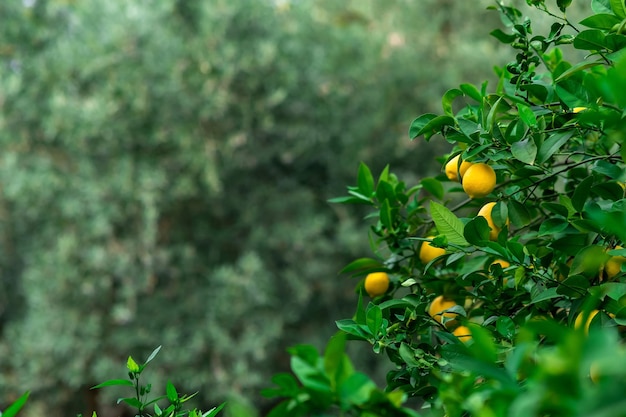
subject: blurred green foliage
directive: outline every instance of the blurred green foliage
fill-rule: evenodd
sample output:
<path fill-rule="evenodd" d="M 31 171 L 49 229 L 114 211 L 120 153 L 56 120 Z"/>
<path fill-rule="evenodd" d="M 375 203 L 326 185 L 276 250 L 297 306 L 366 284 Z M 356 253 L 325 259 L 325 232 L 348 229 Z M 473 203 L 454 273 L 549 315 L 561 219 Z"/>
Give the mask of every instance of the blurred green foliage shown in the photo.
<path fill-rule="evenodd" d="M 378 172 L 389 161 L 397 173 L 410 180 L 428 174 L 442 149 L 403 141 L 411 117 L 436 106 L 444 89 L 462 80 L 483 80 L 490 68 L 485 56 L 497 56 L 497 45 L 485 37 L 485 20 L 497 18 L 473 4 L 449 1 L 308 1 L 288 2 L 170 0 L 86 2 L 54 0 L 0 1 L 0 390 L 10 400 L 31 389 L 31 416 L 43 403 L 48 417 L 67 415 L 112 399 L 86 396 L 85 404 L 76 405 L 77 393 L 113 375 L 128 353 L 142 357 L 160 343 L 167 348 L 152 379 L 161 387 L 174 368 L 184 391 L 201 390 L 197 400 L 209 405 L 230 397 L 246 398 L 261 406 L 258 393 L 274 371 L 289 368 L 285 347 L 303 339 L 321 346 L 334 330 L 333 318 L 349 314 L 352 285 L 333 279 L 346 261 L 367 251 L 368 244 L 348 207 L 329 207 L 325 200 L 341 191 L 361 159 Z"/>

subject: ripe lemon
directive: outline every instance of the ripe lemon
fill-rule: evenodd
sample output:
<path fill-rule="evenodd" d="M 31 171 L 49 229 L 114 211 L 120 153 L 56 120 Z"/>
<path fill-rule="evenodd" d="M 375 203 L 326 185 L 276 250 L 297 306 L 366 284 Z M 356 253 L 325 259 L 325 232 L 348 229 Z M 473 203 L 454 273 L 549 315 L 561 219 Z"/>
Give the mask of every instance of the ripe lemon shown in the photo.
<path fill-rule="evenodd" d="M 427 264 L 436 258 L 446 253 L 445 249 L 439 248 L 433 246 L 427 241 L 423 241 L 421 245 L 419 253 L 419 257 L 422 263 Z M 433 239 L 435 236 L 428 236 L 427 239 Z"/>
<path fill-rule="evenodd" d="M 599 312 L 600 311 L 596 309 L 591 311 L 584 325 L 584 329 L 586 334 L 588 334 L 591 323 L 594 318 Z M 577 329 L 581 328 L 583 325 L 583 312 L 582 312 L 580 313 L 579 313 L 575 320 L 574 324 L 574 328 Z"/>
<path fill-rule="evenodd" d="M 367 275 L 365 279 L 364 287 L 369 296 L 373 298 L 383 294 L 389 289 L 390 281 L 387 273 L 383 272 L 375 272 Z"/>
<path fill-rule="evenodd" d="M 470 329 L 467 326 L 459 325 L 452 333 L 463 342 L 467 342 L 472 339 L 471 333 Z"/>
<path fill-rule="evenodd" d="M 481 216 L 485 218 L 491 230 L 489 236 L 490 240 L 496 241 L 501 229 L 495 225 L 492 216 L 492 211 L 496 204 L 496 202 L 489 202 L 480 208 L 479 212 L 478 212 L 477 216 Z M 507 217 L 506 221 L 507 225 L 509 223 Z"/>
<path fill-rule="evenodd" d="M 452 181 L 459 181 L 459 173 L 462 178 L 468 168 L 473 164 L 466 161 L 462 161 L 459 168 L 460 153 L 445 164 L 445 173 L 448 179 Z"/>
<path fill-rule="evenodd" d="M 456 317 L 457 313 L 447 312 L 443 312 L 457 305 L 453 300 L 445 299 L 443 295 L 440 295 L 433 300 L 430 305 L 428 310 L 428 314 L 433 318 L 440 323 L 442 323 L 443 317 L 450 318 Z"/>
<path fill-rule="evenodd" d="M 499 264 L 502 268 L 503 269 L 510 267 L 510 263 L 507 261 L 500 259 L 496 259 L 489 265 L 492 265 Z"/>
<path fill-rule="evenodd" d="M 626 258 L 622 256 L 613 256 L 604 264 L 604 271 L 609 279 L 611 279 L 621 272 L 622 263 L 626 262 Z M 614 249 L 624 249 L 620 246 L 618 246 Z"/>
<path fill-rule="evenodd" d="M 470 166 L 465 173 L 462 179 L 462 185 L 464 190 L 470 198 L 481 198 L 486 196 L 494 190 L 496 183 L 496 174 L 492 167 L 484 163 L 478 163 Z"/>

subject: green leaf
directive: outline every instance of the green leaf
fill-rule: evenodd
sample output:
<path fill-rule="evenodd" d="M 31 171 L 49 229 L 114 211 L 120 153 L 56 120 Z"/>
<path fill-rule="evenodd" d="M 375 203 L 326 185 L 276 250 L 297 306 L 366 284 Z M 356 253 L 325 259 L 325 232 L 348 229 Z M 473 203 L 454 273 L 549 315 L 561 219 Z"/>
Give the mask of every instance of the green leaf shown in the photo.
<path fill-rule="evenodd" d="M 135 373 L 139 372 L 140 371 L 140 367 L 139 366 L 131 356 L 129 356 L 127 362 L 127 368 L 130 372 Z"/>
<path fill-rule="evenodd" d="M 530 213 L 529 213 L 527 208 L 521 203 L 515 200 L 509 200 L 507 203 L 509 219 L 512 224 L 517 227 L 523 227 L 529 224 L 531 219 Z"/>
<path fill-rule="evenodd" d="M 394 205 L 397 201 L 396 195 L 395 191 L 393 187 L 389 182 L 385 181 L 379 181 L 378 185 L 376 189 L 376 197 L 379 202 L 384 202 L 382 201 L 388 200 L 390 205 Z"/>
<path fill-rule="evenodd" d="M 549 218 L 544 220 L 540 226 L 538 236 L 542 236 L 553 235 L 561 232 L 565 230 L 570 224 L 564 219 L 555 217 L 553 218 Z"/>
<path fill-rule="evenodd" d="M 382 312 L 381 308 L 377 304 L 370 303 L 366 311 L 366 323 L 372 335 L 376 336 L 380 333 L 380 329 L 382 325 L 383 321 Z"/>
<path fill-rule="evenodd" d="M 553 287 L 539 292 L 532 297 L 530 305 L 536 303 L 550 299 L 559 297 L 562 295 L 558 294 L 558 287 Z"/>
<path fill-rule="evenodd" d="M 499 316 L 496 322 L 496 329 L 501 335 L 510 340 L 515 336 L 515 324 L 511 318 L 507 316 Z"/>
<path fill-rule="evenodd" d="M 392 210 L 389 203 L 389 200 L 385 200 L 381 205 L 379 215 L 380 220 L 383 226 L 390 230 L 388 231 L 393 231 L 393 221 Z"/>
<path fill-rule="evenodd" d="M 429 114 L 424 114 L 420 116 L 413 120 L 410 126 L 409 131 L 409 135 L 410 139 L 414 139 L 420 135 L 425 126 L 431 121 L 438 116 L 435 114 L 427 113 Z"/>
<path fill-rule="evenodd" d="M 324 369 L 333 386 L 337 385 L 343 377 L 343 365 L 345 356 L 346 336 L 346 332 L 339 332 L 332 336 L 326 346 L 324 354 Z"/>
<path fill-rule="evenodd" d="M 321 393 L 326 393 L 330 394 L 331 390 L 330 386 L 330 382 L 326 376 L 322 371 L 301 358 L 296 356 L 292 356 L 291 361 L 291 367 L 293 372 L 305 388 L 320 392 Z"/>
<path fill-rule="evenodd" d="M 411 134 L 415 133 L 415 136 L 411 136 L 414 138 L 419 136 L 424 135 L 427 140 L 435 134 L 440 133 L 445 126 L 455 126 L 455 119 L 450 116 L 437 116 L 424 125 L 420 129 L 414 132 L 410 129 Z M 413 129 L 413 123 L 410 128 Z"/>
<path fill-rule="evenodd" d="M 482 96 L 479 90 L 474 85 L 466 83 L 460 85 L 460 88 L 462 92 L 466 95 L 470 97 L 474 100 L 480 103 L 482 103 Z"/>
<path fill-rule="evenodd" d="M 371 396 L 372 392 L 376 390 L 376 386 L 373 381 L 371 381 L 367 375 L 357 372 L 352 375 L 341 384 L 338 390 L 340 404 L 343 410 L 348 410 L 352 409 L 356 406 L 361 406 L 368 402 Z"/>
<path fill-rule="evenodd" d="M 368 328 L 364 325 L 358 324 L 354 320 L 350 319 L 342 319 L 340 320 L 336 320 L 335 323 L 338 329 L 348 334 L 350 339 L 355 340 L 361 340 L 365 341 L 369 340 L 372 336 L 370 333 Z"/>
<path fill-rule="evenodd" d="M 444 189 L 442 183 L 438 180 L 434 178 L 423 178 L 420 182 L 423 188 L 430 193 L 439 200 L 443 199 L 444 195 Z"/>
<path fill-rule="evenodd" d="M 473 355 L 475 357 L 487 363 L 494 364 L 497 358 L 497 353 L 493 338 L 490 332 L 485 328 L 479 325 L 469 323 L 469 326 L 471 331 L 473 343 L 469 348 Z"/>
<path fill-rule="evenodd" d="M 602 31 L 595 29 L 590 29 L 579 32 L 576 36 L 574 40 L 573 45 L 576 49 L 587 50 L 601 50 L 605 49 L 605 36 Z"/>
<path fill-rule="evenodd" d="M 3 411 L 5 412 L 0 412 L 0 416 L 5 417 L 15 417 L 17 414 L 23 407 L 27 401 L 30 394 L 30 392 L 28 391 L 23 394 L 16 400 Z"/>
<path fill-rule="evenodd" d="M 537 125 L 537 121 L 536 117 L 534 113 L 530 107 L 526 105 L 521 103 L 517 103 L 518 113 L 520 118 L 526 125 L 530 127 L 534 127 Z"/>
<path fill-rule="evenodd" d="M 579 23 L 582 25 L 591 28 L 596 29 L 600 29 L 609 30 L 615 25 L 621 23 L 622 19 L 613 14 L 603 13 L 595 14 L 584 19 Z"/>
<path fill-rule="evenodd" d="M 564 131 L 555 133 L 549 136 L 547 140 L 542 143 L 538 151 L 537 157 L 537 161 L 540 165 L 545 162 L 557 152 L 573 135 L 575 133 L 574 130 Z"/>
<path fill-rule="evenodd" d="M 508 34 L 504 32 L 500 29 L 496 29 L 492 31 L 489 34 L 499 40 L 501 42 L 507 44 L 509 44 L 513 42 L 517 39 L 517 35 Z"/>
<path fill-rule="evenodd" d="M 357 180 L 358 189 L 360 193 L 367 197 L 371 197 L 374 191 L 374 180 L 371 172 L 367 165 L 362 162 L 359 165 Z"/>
<path fill-rule="evenodd" d="M 211 409 L 202 415 L 202 417 L 214 417 L 223 409 L 226 404 L 225 402 L 218 406 Z"/>
<path fill-rule="evenodd" d="M 469 244 L 463 236 L 464 230 L 464 226 L 461 220 L 456 217 L 451 211 L 444 206 L 431 200 L 430 206 L 431 216 L 439 233 L 445 235 L 449 243 L 461 246 L 466 246 Z"/>
<path fill-rule="evenodd" d="M 513 156 L 520 161 L 527 164 L 532 165 L 534 164 L 537 154 L 537 147 L 534 141 L 530 137 L 523 140 L 516 142 L 511 145 L 511 152 Z"/>
<path fill-rule="evenodd" d="M 610 0 L 592 0 L 591 3 L 591 7 L 594 13 L 612 13 L 611 7 Z"/>
<path fill-rule="evenodd" d="M 405 343 L 401 343 L 399 350 L 399 353 L 404 363 L 405 363 L 410 367 L 416 367 L 420 366 L 419 361 L 415 358 L 415 354 L 413 350 Z"/>
<path fill-rule="evenodd" d="M 454 116 L 452 105 L 453 101 L 458 97 L 464 95 L 463 91 L 458 89 L 450 89 L 443 95 L 442 100 L 442 105 L 444 113 L 449 116 Z"/>
<path fill-rule="evenodd" d="M 144 366 L 151 362 L 154 359 L 161 349 L 162 346 L 158 346 L 158 347 L 154 349 L 147 359 L 144 364 Z"/>
<path fill-rule="evenodd" d="M 125 379 L 112 379 L 91 387 L 91 389 L 97 389 L 110 386 L 129 386 L 133 387 L 134 385 L 132 381 Z"/>
<path fill-rule="evenodd" d="M 176 403 L 178 399 L 178 394 L 175 387 L 174 386 L 171 382 L 172 381 L 167 381 L 166 388 L 166 392 L 167 398 L 170 403 Z"/>
<path fill-rule="evenodd" d="M 624 0 L 610 0 L 611 9 L 619 18 L 624 19 L 626 18 L 626 6 L 624 2 Z"/>
<path fill-rule="evenodd" d="M 583 61 L 571 67 L 556 78 L 555 82 L 560 82 L 569 78 L 575 74 L 586 69 L 594 67 L 599 65 L 603 65 L 603 61 L 595 61 L 591 62 Z"/>
<path fill-rule="evenodd" d="M 577 212 L 582 212 L 585 204 L 590 195 L 592 185 L 594 180 L 593 176 L 589 176 L 581 181 L 576 187 L 572 196 L 571 201 L 572 205 Z"/>
<path fill-rule="evenodd" d="M 364 196 L 354 197 L 356 196 L 344 196 L 340 197 L 337 197 L 326 200 L 330 203 L 335 204 L 372 204 L 371 200 L 370 200 Z"/>
<path fill-rule="evenodd" d="M 132 397 L 128 397 L 126 398 L 121 398 L 117 400 L 117 404 L 119 404 L 123 402 L 134 408 L 141 409 L 143 408 L 143 403 L 139 400 L 136 398 Z"/>
<path fill-rule="evenodd" d="M 467 241 L 472 245 L 478 246 L 482 246 L 489 240 L 490 228 L 485 218 L 481 216 L 477 216 L 466 224 L 464 228 L 464 236 Z"/>
<path fill-rule="evenodd" d="M 345 266 L 340 272 L 340 274 L 349 273 L 359 271 L 363 272 L 368 271 L 374 272 L 378 271 L 385 270 L 382 264 L 377 260 L 370 258 L 360 258 Z"/>

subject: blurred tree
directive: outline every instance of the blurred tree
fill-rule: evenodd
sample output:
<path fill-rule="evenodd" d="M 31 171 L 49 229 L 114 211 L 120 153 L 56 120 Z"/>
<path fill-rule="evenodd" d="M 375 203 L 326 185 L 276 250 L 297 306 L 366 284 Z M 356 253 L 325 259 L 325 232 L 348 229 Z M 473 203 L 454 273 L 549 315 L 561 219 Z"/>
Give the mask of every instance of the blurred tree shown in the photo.
<path fill-rule="evenodd" d="M 349 314 L 352 283 L 335 281 L 338 269 L 368 247 L 344 207 L 329 207 L 325 200 L 342 192 L 360 159 L 377 171 L 391 159 L 395 170 L 409 181 L 438 168 L 432 158 L 442 150 L 403 141 L 411 116 L 440 105 L 432 100 L 458 79 L 482 80 L 490 69 L 477 66 L 476 49 L 492 55 L 496 44 L 483 41 L 482 20 L 498 16 L 466 14 L 475 8 L 451 1 L 444 9 L 435 1 L 315 1 L 282 2 L 173 0 L 86 2 L 33 0 L 0 2 L 0 371 L 0 391 L 14 395 L 32 389 L 31 411 L 45 404 L 45 414 L 52 417 L 76 413 L 78 391 L 115 375 L 128 354 L 140 357 L 163 343 L 157 384 L 171 378 L 185 391 L 199 390 L 202 403 L 215 403 L 228 396 L 248 397 L 258 404 L 256 393 L 286 361 L 285 346 L 304 340 L 321 346 L 334 330 L 333 318 Z M 463 61 L 458 65 L 444 65 L 451 55 Z"/>

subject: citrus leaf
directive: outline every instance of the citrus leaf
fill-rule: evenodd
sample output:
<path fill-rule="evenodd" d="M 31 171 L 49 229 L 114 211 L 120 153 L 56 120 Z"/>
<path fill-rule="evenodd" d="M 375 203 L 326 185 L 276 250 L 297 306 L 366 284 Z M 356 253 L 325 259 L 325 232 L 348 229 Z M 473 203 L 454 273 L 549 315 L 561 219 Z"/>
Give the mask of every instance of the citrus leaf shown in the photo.
<path fill-rule="evenodd" d="M 460 85 L 460 88 L 464 94 L 470 97 L 478 102 L 482 102 L 482 97 L 479 90 L 473 85 L 471 84 L 466 83 Z"/>
<path fill-rule="evenodd" d="M 555 153 L 573 136 L 574 132 L 573 130 L 562 132 L 558 132 L 551 135 L 548 139 L 543 142 L 538 151 L 537 158 L 537 162 L 541 164 L 545 162 Z"/>
<path fill-rule="evenodd" d="M 626 18 L 626 5 L 624 4 L 624 0 L 610 0 L 611 9 L 618 17 L 623 19 Z"/>
<path fill-rule="evenodd" d="M 358 188 L 360 193 L 367 197 L 371 196 L 374 191 L 374 180 L 371 172 L 367 165 L 362 162 L 359 165 L 357 180 Z"/>
<path fill-rule="evenodd" d="M 345 266 L 340 272 L 340 274 L 358 271 L 364 271 L 378 269 L 383 269 L 383 265 L 378 261 L 374 259 L 370 258 L 360 258 Z"/>
<path fill-rule="evenodd" d="M 427 191 L 431 194 L 438 199 L 443 199 L 444 195 L 444 190 L 443 186 L 440 181 L 439 181 L 434 178 L 425 178 L 420 181 L 421 186 Z"/>
<path fill-rule="evenodd" d="M 454 116 L 452 105 L 453 101 L 458 97 L 464 95 L 463 91 L 456 89 L 450 89 L 443 95 L 442 100 L 442 105 L 444 113 L 449 116 Z"/>
<path fill-rule="evenodd" d="M 437 115 L 428 113 L 429 114 L 424 114 L 420 116 L 413 120 L 410 126 L 409 131 L 409 135 L 410 139 L 414 139 L 418 137 L 422 133 L 420 133 L 427 124 L 432 120 L 437 117 Z"/>
<path fill-rule="evenodd" d="M 445 235 L 449 243 L 461 246 L 467 246 L 468 243 L 463 234 L 464 232 L 464 226 L 462 221 L 458 218 L 448 209 L 444 206 L 431 200 L 430 207 L 431 215 L 434 222 L 439 233 Z"/>
<path fill-rule="evenodd" d="M 536 117 L 534 113 L 530 107 L 526 105 L 521 103 L 517 103 L 518 113 L 521 120 L 528 126 L 533 127 L 537 125 L 537 121 Z"/>
<path fill-rule="evenodd" d="M 534 164 L 537 154 L 537 147 L 535 143 L 531 138 L 528 138 L 523 140 L 516 142 L 511 145 L 511 152 L 513 156 L 520 161 L 527 164 L 532 165 Z"/>

